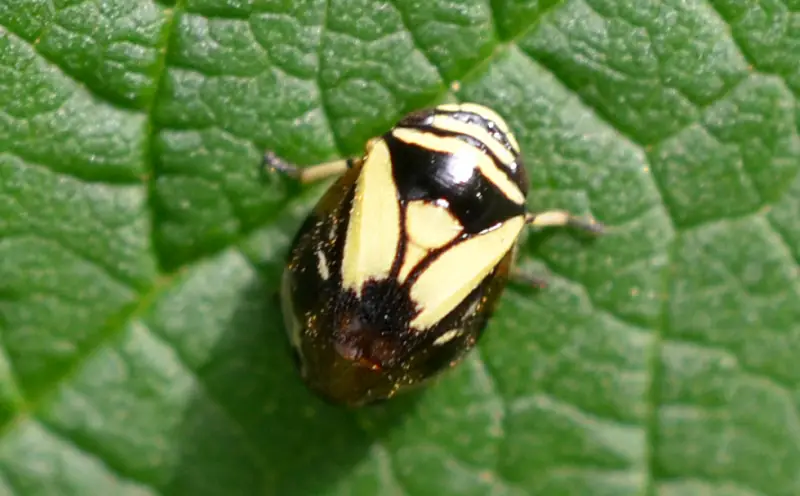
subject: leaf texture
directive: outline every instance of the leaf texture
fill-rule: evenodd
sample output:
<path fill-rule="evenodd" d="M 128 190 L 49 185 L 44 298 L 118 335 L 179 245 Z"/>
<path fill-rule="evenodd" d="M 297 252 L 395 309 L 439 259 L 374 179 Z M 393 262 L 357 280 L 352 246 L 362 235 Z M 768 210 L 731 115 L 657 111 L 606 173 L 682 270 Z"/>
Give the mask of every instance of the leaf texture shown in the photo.
<path fill-rule="evenodd" d="M 792 496 L 800 493 L 800 373 L 795 365 L 800 348 L 800 4 L 792 0 L 547 0 L 260 0 L 5 0 L 0 7 L 0 495 L 488 495 Z M 388 129 L 403 113 L 439 101 L 487 103 L 507 118 L 523 147 L 532 185 L 531 208 L 559 207 L 596 216 L 611 228 L 594 243 L 563 230 L 529 233 L 522 247 L 521 264 L 551 281 L 544 292 L 511 285 L 478 350 L 428 390 L 356 413 L 325 405 L 304 389 L 293 368 L 275 295 L 288 242 L 320 192 L 259 175 L 264 148 L 304 165 L 358 153 L 367 139 Z"/>

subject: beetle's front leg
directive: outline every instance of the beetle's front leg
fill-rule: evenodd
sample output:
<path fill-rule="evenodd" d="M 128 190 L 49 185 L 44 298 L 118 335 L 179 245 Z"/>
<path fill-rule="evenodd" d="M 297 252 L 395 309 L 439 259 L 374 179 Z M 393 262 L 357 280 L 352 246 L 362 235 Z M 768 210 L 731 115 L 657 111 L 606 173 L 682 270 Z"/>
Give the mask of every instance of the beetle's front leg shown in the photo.
<path fill-rule="evenodd" d="M 513 267 L 509 276 L 510 282 L 535 289 L 543 289 L 547 288 L 548 284 L 547 280 L 542 276 L 518 267 Z"/>
<path fill-rule="evenodd" d="M 356 159 L 342 159 L 323 163 L 307 167 L 301 167 L 290 163 L 279 157 L 273 151 L 268 151 L 264 153 L 263 166 L 266 169 L 282 173 L 304 184 L 315 182 L 332 176 L 339 175 L 354 165 Z"/>
<path fill-rule="evenodd" d="M 604 225 L 591 218 L 587 219 L 580 218 L 573 215 L 566 211 L 560 210 L 550 210 L 542 212 L 526 214 L 526 224 L 538 227 L 554 227 L 567 226 L 597 234 L 603 233 L 604 229 Z"/>

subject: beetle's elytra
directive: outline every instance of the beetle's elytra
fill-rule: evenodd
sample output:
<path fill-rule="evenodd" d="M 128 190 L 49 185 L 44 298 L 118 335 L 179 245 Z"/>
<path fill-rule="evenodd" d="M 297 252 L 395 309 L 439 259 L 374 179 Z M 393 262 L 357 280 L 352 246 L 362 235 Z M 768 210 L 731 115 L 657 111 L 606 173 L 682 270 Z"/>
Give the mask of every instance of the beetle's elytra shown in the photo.
<path fill-rule="evenodd" d="M 527 212 L 528 179 L 517 141 L 500 115 L 484 106 L 466 103 L 444 105 L 408 114 L 384 135 L 370 140 L 362 157 L 299 169 L 267 153 L 267 165 L 307 181 L 341 173 L 310 214 L 293 240 L 282 282 L 282 308 L 290 341 L 296 352 L 304 381 L 314 390 L 333 402 L 356 406 L 392 397 L 399 391 L 418 385 L 457 363 L 476 344 L 508 280 L 518 238 L 525 226 L 572 225 L 599 233 L 600 225 L 593 221 L 581 221 L 563 211 Z"/>

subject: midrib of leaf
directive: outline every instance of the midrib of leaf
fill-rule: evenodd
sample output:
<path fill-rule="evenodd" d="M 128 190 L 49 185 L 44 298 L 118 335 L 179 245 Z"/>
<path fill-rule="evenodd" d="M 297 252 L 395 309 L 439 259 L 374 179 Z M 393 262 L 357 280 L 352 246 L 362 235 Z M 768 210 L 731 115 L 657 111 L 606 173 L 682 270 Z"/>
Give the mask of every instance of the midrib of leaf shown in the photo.
<path fill-rule="evenodd" d="M 162 36 L 163 49 L 157 65 L 153 96 L 146 108 L 147 118 L 147 146 L 146 155 L 149 159 L 149 167 L 147 179 L 147 203 L 150 216 L 150 223 L 151 241 L 155 239 L 157 233 L 156 228 L 157 224 L 155 202 L 157 152 L 155 146 L 157 135 L 160 130 L 156 125 L 154 117 L 154 111 L 157 99 L 161 93 L 164 75 L 167 65 L 173 30 L 181 11 L 185 8 L 186 0 L 177 0 L 174 6 L 167 11 L 169 18 L 163 31 Z M 162 273 L 163 267 L 160 256 L 155 247 L 155 243 L 150 242 L 154 258 L 159 262 Z"/>
<path fill-rule="evenodd" d="M 331 0 L 326 0 L 323 10 L 317 49 L 317 68 L 315 77 L 315 81 L 319 91 L 320 105 L 322 112 L 327 122 L 327 125 L 333 139 L 333 143 L 336 149 L 338 155 L 342 155 L 343 146 L 341 137 L 333 125 L 331 120 L 327 98 L 322 88 L 322 60 L 324 35 L 327 28 L 327 24 L 330 11 Z"/>
<path fill-rule="evenodd" d="M 661 395 L 661 382 L 663 374 L 663 367 L 661 361 L 661 350 L 663 336 L 669 324 L 669 293 L 672 282 L 672 273 L 671 268 L 675 258 L 680 234 L 673 224 L 674 237 L 667 251 L 667 260 L 663 269 L 660 296 L 663 300 L 660 311 L 659 325 L 654 329 L 653 342 L 649 351 L 648 364 L 648 383 L 646 393 L 645 435 L 646 439 L 645 447 L 646 451 L 645 456 L 646 477 L 643 492 L 646 496 L 657 496 L 657 482 L 654 476 L 656 471 L 658 435 L 659 428 L 658 407 Z"/>

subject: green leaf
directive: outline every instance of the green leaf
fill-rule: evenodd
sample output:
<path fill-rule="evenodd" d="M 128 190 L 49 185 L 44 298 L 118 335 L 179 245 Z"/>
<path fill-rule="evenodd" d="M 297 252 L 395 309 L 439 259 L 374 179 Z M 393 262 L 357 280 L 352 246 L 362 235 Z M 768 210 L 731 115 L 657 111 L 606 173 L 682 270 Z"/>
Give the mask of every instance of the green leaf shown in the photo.
<path fill-rule="evenodd" d="M 506 0 L 424 1 L 314 0 L 6 0 L 0 3 L 0 495 L 529 495 L 800 495 L 800 371 L 800 103 L 800 4 L 795 0 Z M 450 99 L 486 103 L 505 115 L 522 145 L 532 182 L 531 208 L 560 207 L 594 215 L 611 227 L 594 243 L 563 230 L 529 233 L 522 246 L 521 266 L 547 275 L 551 286 L 537 293 L 512 284 L 476 353 L 423 392 L 355 412 L 326 405 L 304 389 L 293 368 L 275 295 L 288 242 L 321 190 L 303 190 L 258 172 L 264 148 L 303 165 L 354 154 L 408 110 Z"/>

